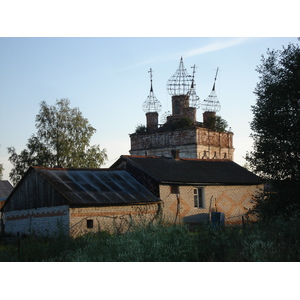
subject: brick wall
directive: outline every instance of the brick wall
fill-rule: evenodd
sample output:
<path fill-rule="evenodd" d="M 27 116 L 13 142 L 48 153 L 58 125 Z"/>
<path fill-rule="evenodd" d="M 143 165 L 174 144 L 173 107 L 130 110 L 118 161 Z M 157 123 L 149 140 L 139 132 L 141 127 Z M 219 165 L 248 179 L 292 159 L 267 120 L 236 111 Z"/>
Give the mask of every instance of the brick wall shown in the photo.
<path fill-rule="evenodd" d="M 179 194 L 172 194 L 170 186 L 166 185 L 160 185 L 160 197 L 163 201 L 163 220 L 168 223 L 178 223 L 182 222 L 193 223 L 200 223 L 210 218 L 210 212 L 213 211 L 223 212 L 225 215 L 225 224 L 234 224 L 242 222 L 242 217 L 253 205 L 252 197 L 262 188 L 262 185 L 258 186 L 206 186 L 203 191 L 204 199 L 204 203 L 203 208 L 194 207 L 194 186 L 179 186 Z"/>
<path fill-rule="evenodd" d="M 154 148 L 161 148 L 179 145 L 190 144 L 195 144 L 196 140 L 195 129 L 189 130 L 180 130 L 152 133 L 154 134 L 139 135 L 135 134 L 131 135 L 131 150 L 151 149 Z"/>
<path fill-rule="evenodd" d="M 142 135 L 134 134 L 130 136 L 131 140 L 131 146 L 130 155 L 154 155 L 161 156 L 159 155 L 171 156 L 171 150 L 174 149 L 180 150 L 180 158 L 196 158 L 200 159 L 205 158 L 228 159 L 233 160 L 233 155 L 234 151 L 233 144 L 233 133 L 229 132 L 214 132 L 205 128 L 200 127 L 196 129 L 179 130 L 162 132 L 158 132 L 150 134 L 146 134 Z"/>
<path fill-rule="evenodd" d="M 171 157 L 172 155 L 172 150 L 177 149 L 175 150 L 179 150 L 179 157 L 184 158 L 195 158 L 195 154 L 197 153 L 197 147 L 194 143 L 194 145 L 185 145 L 173 147 L 157 148 L 156 150 L 155 148 L 146 150 L 138 150 L 132 151 L 131 149 L 130 154 L 133 155 L 145 155 L 162 156 Z"/>
<path fill-rule="evenodd" d="M 9 211 L 4 213 L 5 232 L 7 233 L 18 234 L 16 233 L 25 234 L 34 234 L 38 235 L 49 236 L 62 232 L 65 234 L 68 234 L 69 220 L 69 216 L 68 205 L 60 206 L 38 208 L 34 209 L 22 210 Z"/>
<path fill-rule="evenodd" d="M 120 206 L 98 207 L 74 208 L 70 208 L 70 235 L 74 237 L 90 232 L 107 231 L 111 233 L 125 232 L 137 225 L 144 225 L 156 220 L 159 212 L 159 204 L 149 204 L 147 205 L 138 205 Z M 93 226 L 90 229 L 89 226 Z"/>
<path fill-rule="evenodd" d="M 101 207 L 71 208 L 67 206 L 47 207 L 34 209 L 6 212 L 4 217 L 5 227 L 5 232 L 13 234 L 34 234 L 42 236 L 51 236 L 57 233 L 62 232 L 74 237 L 90 232 L 107 231 L 111 233 L 121 232 L 125 232 L 138 225 L 145 225 L 156 220 L 159 213 L 159 204 L 149 204 L 147 205 L 137 205 L 123 206 Z M 92 228 L 88 228 L 88 221 L 90 227 L 92 222 Z"/>

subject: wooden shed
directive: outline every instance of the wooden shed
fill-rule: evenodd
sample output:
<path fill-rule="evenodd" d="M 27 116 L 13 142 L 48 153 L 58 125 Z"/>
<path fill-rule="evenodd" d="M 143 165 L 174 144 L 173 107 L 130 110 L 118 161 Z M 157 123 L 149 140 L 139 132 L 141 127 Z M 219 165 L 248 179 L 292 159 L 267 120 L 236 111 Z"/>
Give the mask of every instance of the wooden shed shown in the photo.
<path fill-rule="evenodd" d="M 111 232 L 123 232 L 140 222 L 152 222 L 158 214 L 161 200 L 144 187 L 125 170 L 97 169 L 71 169 L 30 167 L 8 198 L 2 210 L 4 215 L 5 232 L 15 234 L 19 233 L 23 234 L 52 235 L 60 232 L 74 237 L 88 232 L 103 230 Z"/>

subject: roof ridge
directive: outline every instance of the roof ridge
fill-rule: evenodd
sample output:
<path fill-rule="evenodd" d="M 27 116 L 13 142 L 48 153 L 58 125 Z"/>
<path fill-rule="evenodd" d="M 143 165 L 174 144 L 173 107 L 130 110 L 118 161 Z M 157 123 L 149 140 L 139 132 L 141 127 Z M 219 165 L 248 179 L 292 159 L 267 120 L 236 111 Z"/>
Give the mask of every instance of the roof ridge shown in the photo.
<path fill-rule="evenodd" d="M 179 159 L 175 159 L 173 160 L 183 160 L 200 161 L 207 161 L 212 162 L 216 161 L 223 162 L 235 162 L 229 159 L 210 159 L 192 158 L 186 158 L 180 157 Z M 123 157 L 130 158 L 149 158 L 166 159 L 173 159 L 172 157 L 167 156 L 163 156 L 145 155 L 122 155 Z"/>
<path fill-rule="evenodd" d="M 68 168 L 52 167 L 54 168 L 49 167 L 45 167 L 31 166 L 33 169 L 40 170 L 58 171 L 113 171 L 118 169 L 102 168 Z"/>

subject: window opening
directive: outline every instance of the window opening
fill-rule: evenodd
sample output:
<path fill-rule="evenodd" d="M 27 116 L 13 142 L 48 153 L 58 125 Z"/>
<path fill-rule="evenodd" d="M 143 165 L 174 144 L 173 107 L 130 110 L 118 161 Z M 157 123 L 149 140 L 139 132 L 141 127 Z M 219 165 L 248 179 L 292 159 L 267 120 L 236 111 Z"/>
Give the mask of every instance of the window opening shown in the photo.
<path fill-rule="evenodd" d="M 87 228 L 93 228 L 93 220 L 87 220 Z"/>
<path fill-rule="evenodd" d="M 170 188 L 170 193 L 173 194 L 179 194 L 179 186 L 171 185 Z"/>
<path fill-rule="evenodd" d="M 204 192 L 203 188 L 199 187 L 201 188 L 194 188 L 194 207 L 201 208 L 205 208 L 204 205 L 204 195 L 203 191 Z"/>

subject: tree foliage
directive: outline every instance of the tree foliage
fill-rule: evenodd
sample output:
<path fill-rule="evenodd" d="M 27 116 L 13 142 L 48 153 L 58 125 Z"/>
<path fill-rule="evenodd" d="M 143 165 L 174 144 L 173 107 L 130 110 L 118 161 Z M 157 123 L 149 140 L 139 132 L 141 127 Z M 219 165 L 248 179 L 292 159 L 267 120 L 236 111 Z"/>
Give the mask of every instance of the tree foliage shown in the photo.
<path fill-rule="evenodd" d="M 262 56 L 261 63 L 256 69 L 259 74 L 259 81 L 254 92 L 257 97 L 256 103 L 252 108 L 254 116 L 251 126 L 253 133 L 254 144 L 253 151 L 247 154 L 246 159 L 249 163 L 252 170 L 259 175 L 266 178 L 278 180 L 281 179 L 288 179 L 292 181 L 299 181 L 300 163 L 300 141 L 299 137 L 300 131 L 300 50 L 298 45 L 290 44 L 281 50 L 267 50 L 267 56 Z"/>
<path fill-rule="evenodd" d="M 35 125 L 37 129 L 37 133 L 33 135 L 28 139 L 27 148 L 17 154 L 14 147 L 9 147 L 8 152 L 10 155 L 9 160 L 15 166 L 10 173 L 10 177 L 14 184 L 18 182 L 27 170 L 30 165 L 35 166 L 52 167 L 56 166 L 68 168 L 79 168 L 83 167 L 88 168 L 96 168 L 101 166 L 107 158 L 106 149 L 101 150 L 99 145 L 90 146 L 90 140 L 92 136 L 96 131 L 83 116 L 78 108 L 70 108 L 70 101 L 67 99 L 61 99 L 56 101 L 56 106 L 50 106 L 44 101 L 40 103 L 40 109 L 39 113 L 36 117 L 36 121 Z"/>

